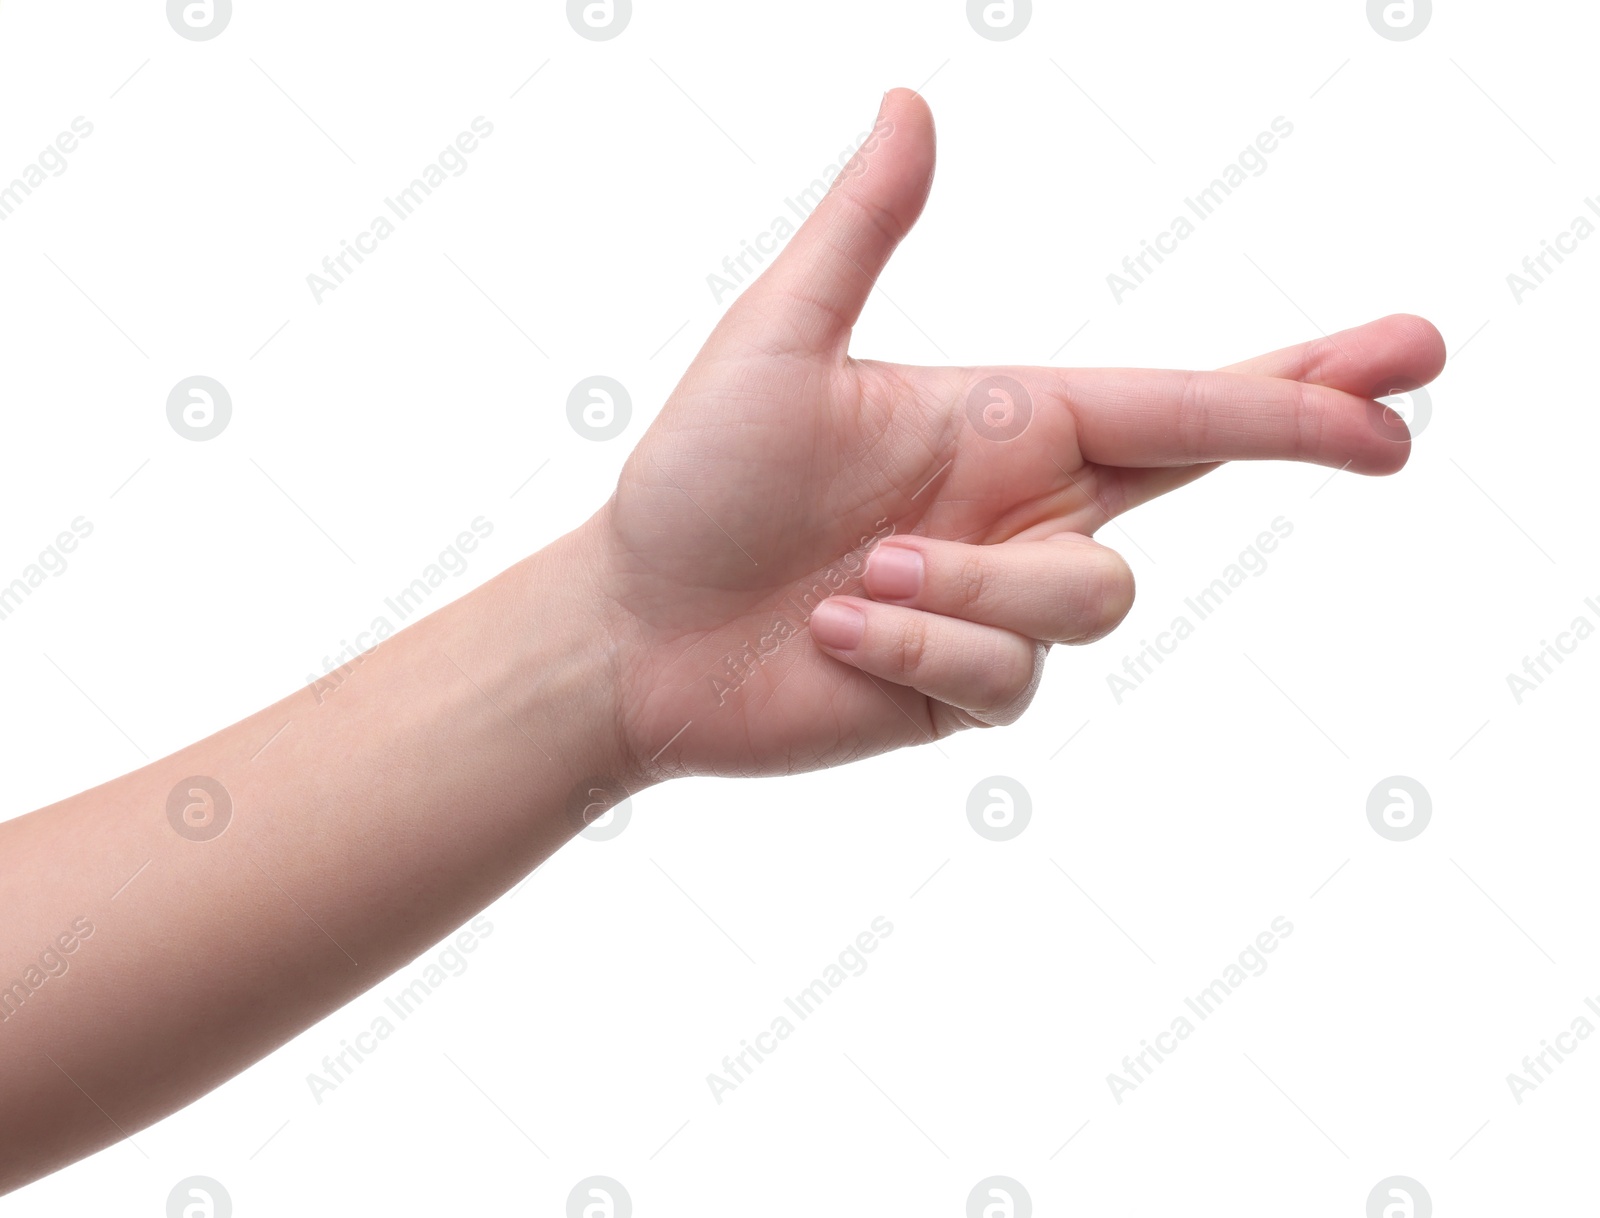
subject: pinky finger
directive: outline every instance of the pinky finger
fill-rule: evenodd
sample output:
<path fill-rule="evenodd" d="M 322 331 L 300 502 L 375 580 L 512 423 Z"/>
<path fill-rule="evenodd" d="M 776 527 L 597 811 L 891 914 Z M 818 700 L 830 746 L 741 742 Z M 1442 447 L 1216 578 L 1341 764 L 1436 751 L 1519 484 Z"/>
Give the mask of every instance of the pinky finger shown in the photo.
<path fill-rule="evenodd" d="M 932 699 L 960 709 L 978 723 L 996 725 L 1013 722 L 1030 703 L 1042 671 L 1045 645 L 1010 631 L 937 614 L 840 595 L 820 603 L 808 623 L 813 641 L 831 656 L 870 675 L 912 688 Z"/>

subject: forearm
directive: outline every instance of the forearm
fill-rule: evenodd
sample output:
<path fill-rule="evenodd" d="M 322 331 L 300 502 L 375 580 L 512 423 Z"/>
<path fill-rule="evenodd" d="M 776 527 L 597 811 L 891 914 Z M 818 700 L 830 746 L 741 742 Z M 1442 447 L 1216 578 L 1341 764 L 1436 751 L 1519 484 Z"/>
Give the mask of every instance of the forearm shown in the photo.
<path fill-rule="evenodd" d="M 588 586 L 583 544 L 571 536 L 378 646 L 317 693 L 307 689 L 195 745 L 109 783 L 0 827 L 0 1106 L 0 1193 L 46 1173 L 179 1109 L 385 977 L 505 891 L 582 826 L 569 809 L 571 793 L 595 784 L 619 792 L 637 783 L 618 741 L 613 657 Z M 194 775 L 221 783 L 217 818 L 169 816 L 169 795 L 185 806 Z"/>

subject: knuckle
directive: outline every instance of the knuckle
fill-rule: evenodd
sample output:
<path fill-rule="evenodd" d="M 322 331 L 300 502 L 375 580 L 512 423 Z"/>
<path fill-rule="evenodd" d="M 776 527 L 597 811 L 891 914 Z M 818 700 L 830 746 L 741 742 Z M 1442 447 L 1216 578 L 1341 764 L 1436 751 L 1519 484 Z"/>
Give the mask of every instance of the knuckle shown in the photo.
<path fill-rule="evenodd" d="M 1176 419 L 1176 428 L 1179 444 L 1186 449 L 1194 449 L 1206 447 L 1209 431 L 1209 425 L 1206 407 L 1206 382 L 1202 373 L 1189 372 L 1182 375 Z"/>
<path fill-rule="evenodd" d="M 954 597 L 960 609 L 972 610 L 981 604 L 985 594 L 987 581 L 983 554 L 967 553 L 962 556 L 952 577 Z"/>
<path fill-rule="evenodd" d="M 913 674 L 921 669 L 929 646 L 928 629 L 921 617 L 911 613 L 894 631 L 889 644 L 887 659 L 893 670 L 902 674 Z"/>
<path fill-rule="evenodd" d="M 893 211 L 878 200 L 874 192 L 869 189 L 854 187 L 853 180 L 861 175 L 859 171 L 848 174 L 841 173 L 836 181 L 850 178 L 837 188 L 839 197 L 864 220 L 881 234 L 898 242 L 904 235 Z M 868 168 L 864 160 L 857 162 L 852 158 L 860 172 Z"/>
<path fill-rule="evenodd" d="M 1044 644 L 1019 640 L 1016 648 L 1007 648 L 1005 654 L 983 668 L 983 678 L 969 710 L 993 725 L 1009 724 L 1019 718 L 1031 703 L 1041 679 L 1045 649 Z"/>
<path fill-rule="evenodd" d="M 1349 362 L 1345 354 L 1330 337 L 1322 337 L 1307 343 L 1300 374 L 1292 378 L 1296 381 L 1323 384 L 1327 383 L 1332 376 Z"/>
<path fill-rule="evenodd" d="M 1324 414 L 1321 408 L 1325 401 L 1325 391 L 1319 386 L 1295 381 L 1293 441 L 1295 458 L 1302 460 L 1312 458 L 1321 450 L 1324 437 Z"/>

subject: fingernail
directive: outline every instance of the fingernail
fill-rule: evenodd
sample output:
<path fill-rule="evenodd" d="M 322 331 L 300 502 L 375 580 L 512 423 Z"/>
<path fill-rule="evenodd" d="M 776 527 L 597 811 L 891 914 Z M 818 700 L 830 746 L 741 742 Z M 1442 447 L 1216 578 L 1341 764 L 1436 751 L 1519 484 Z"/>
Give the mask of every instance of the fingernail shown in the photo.
<path fill-rule="evenodd" d="M 919 551 L 901 545 L 883 544 L 873 551 L 868 560 L 864 581 L 867 590 L 875 599 L 896 600 L 909 600 L 921 591 L 924 573 L 924 559 Z"/>
<path fill-rule="evenodd" d="M 822 646 L 841 651 L 852 650 L 859 645 L 864 634 L 865 617 L 858 609 L 830 598 L 819 604 L 810 617 L 809 626 L 813 639 Z"/>

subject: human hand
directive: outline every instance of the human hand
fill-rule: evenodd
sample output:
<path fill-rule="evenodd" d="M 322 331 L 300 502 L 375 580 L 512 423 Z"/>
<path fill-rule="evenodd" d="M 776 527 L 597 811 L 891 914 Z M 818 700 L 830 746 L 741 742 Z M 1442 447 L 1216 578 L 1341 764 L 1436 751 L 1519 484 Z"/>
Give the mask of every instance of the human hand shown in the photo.
<path fill-rule="evenodd" d="M 1403 314 L 1212 372 L 1005 367 L 925 368 L 858 360 L 847 353 L 851 330 L 880 271 L 923 209 L 935 161 L 932 116 L 920 95 L 900 89 L 886 95 L 875 134 L 781 254 L 724 317 L 625 466 L 615 495 L 583 529 L 614 632 L 619 724 L 641 781 L 688 773 L 785 773 L 827 766 L 1017 717 L 1036 689 L 1048 644 L 1089 642 L 1115 627 L 1131 606 L 1134 578 L 1120 555 L 1090 539 L 1110 519 L 1234 459 L 1291 459 L 1379 475 L 1398 471 L 1410 451 L 1406 426 L 1373 397 L 1423 386 L 1443 368 L 1443 341 L 1429 322 Z"/>

